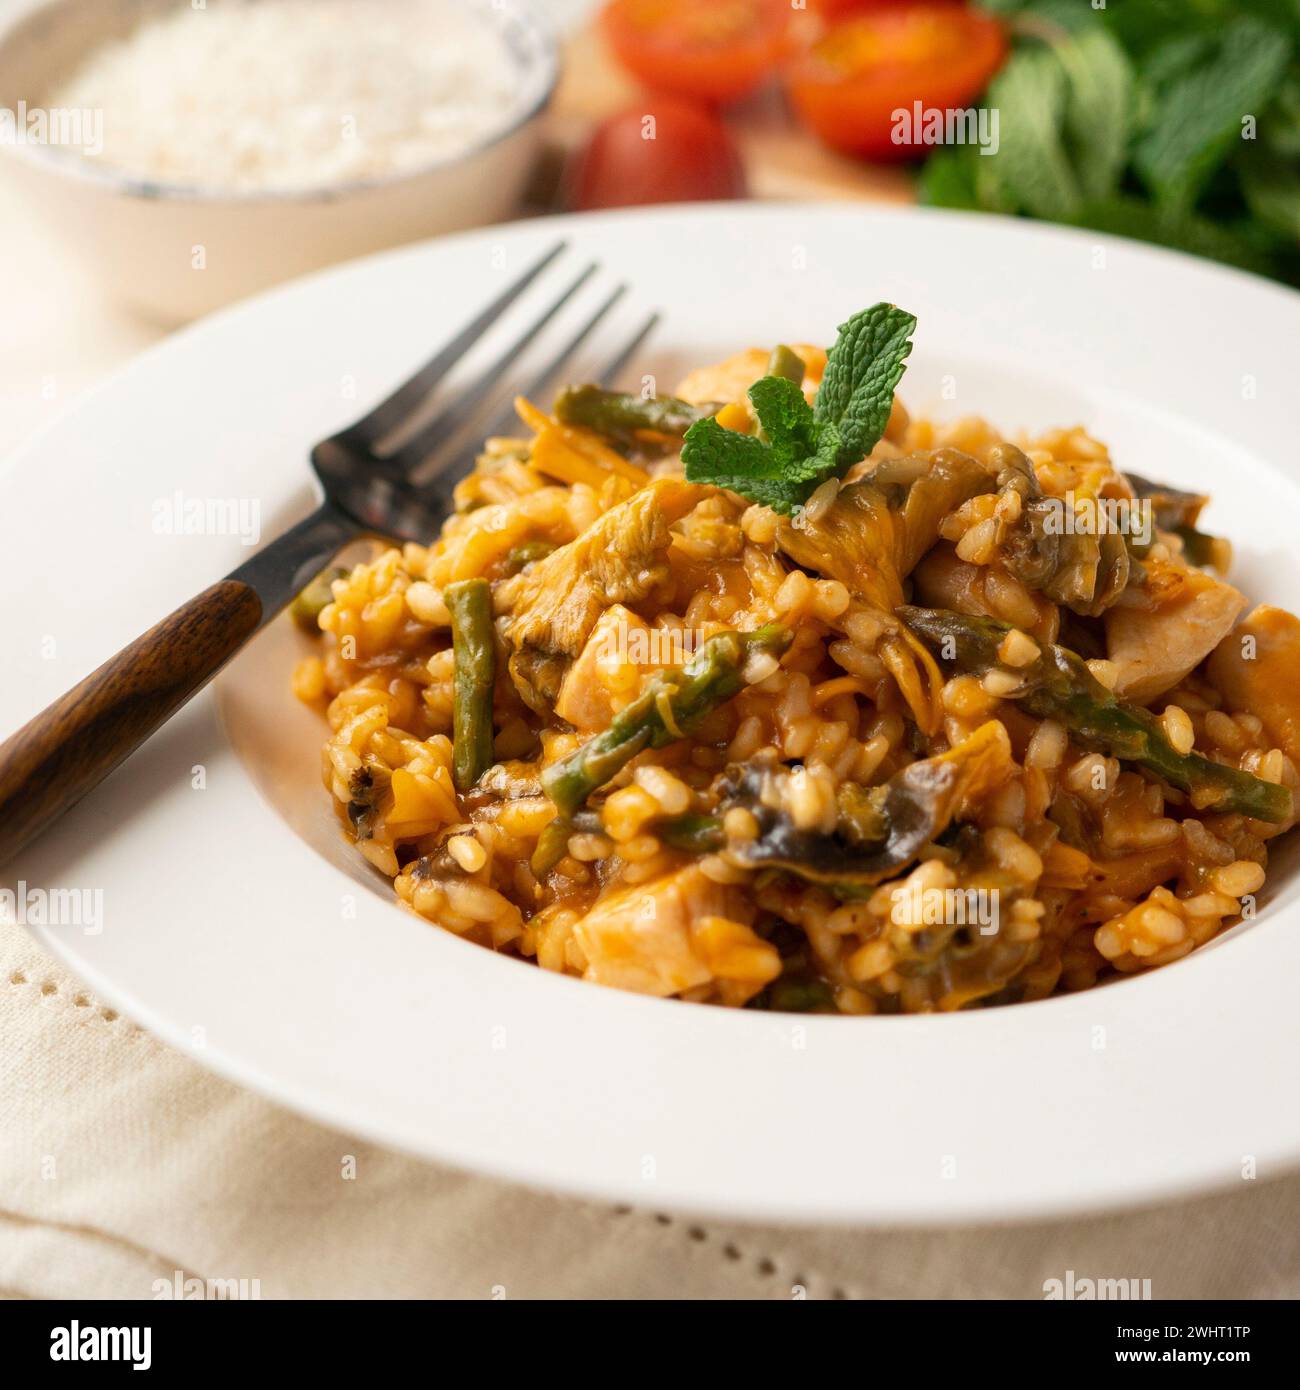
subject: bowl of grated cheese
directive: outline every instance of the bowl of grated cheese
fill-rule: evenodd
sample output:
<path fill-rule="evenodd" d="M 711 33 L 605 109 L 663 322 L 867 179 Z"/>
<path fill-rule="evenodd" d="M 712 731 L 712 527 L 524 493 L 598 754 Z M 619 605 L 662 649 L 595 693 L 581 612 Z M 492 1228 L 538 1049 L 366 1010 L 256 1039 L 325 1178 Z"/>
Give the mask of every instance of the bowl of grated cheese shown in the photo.
<path fill-rule="evenodd" d="M 508 218 L 517 210 L 540 145 L 539 121 L 558 79 L 556 42 L 522 0 L 102 0 L 26 0 L 26 7 L 0 31 L 0 171 L 54 235 L 71 243 L 113 296 L 158 320 L 180 322 L 299 274 L 392 245 Z"/>

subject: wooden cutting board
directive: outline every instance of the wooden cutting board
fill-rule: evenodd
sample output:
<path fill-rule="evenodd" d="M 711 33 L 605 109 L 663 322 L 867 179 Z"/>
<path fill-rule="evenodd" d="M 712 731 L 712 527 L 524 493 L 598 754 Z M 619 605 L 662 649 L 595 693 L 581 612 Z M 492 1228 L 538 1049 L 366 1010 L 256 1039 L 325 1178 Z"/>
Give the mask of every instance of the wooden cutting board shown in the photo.
<path fill-rule="evenodd" d="M 914 201 L 911 175 L 905 169 L 862 164 L 825 149 L 793 120 L 779 91 L 774 88 L 729 110 L 726 118 L 744 158 L 751 194 L 759 198 L 800 199 L 860 199 L 901 204 Z M 634 105 L 642 88 L 614 62 L 597 33 L 588 27 L 570 38 L 565 47 L 562 78 L 548 120 L 551 143 L 566 152 L 581 143 L 596 122 L 615 112 Z"/>

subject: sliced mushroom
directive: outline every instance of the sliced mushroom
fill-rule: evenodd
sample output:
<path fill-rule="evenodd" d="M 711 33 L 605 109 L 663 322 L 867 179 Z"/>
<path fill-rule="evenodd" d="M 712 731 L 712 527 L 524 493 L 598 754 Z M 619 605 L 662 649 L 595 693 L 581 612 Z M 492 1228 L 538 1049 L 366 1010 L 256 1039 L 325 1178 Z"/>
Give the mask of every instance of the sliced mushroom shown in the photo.
<path fill-rule="evenodd" d="M 989 464 L 997 469 L 997 484 L 1000 494 L 1017 493 L 1021 500 L 1017 520 L 1009 527 L 1000 547 L 1007 569 L 1026 586 L 1083 616 L 1096 616 L 1110 608 L 1131 580 L 1132 562 L 1124 536 L 1114 531 L 1067 530 L 1064 499 L 1044 495 L 1030 460 L 1014 445 L 1002 443 L 990 450 Z"/>
<path fill-rule="evenodd" d="M 748 867 L 781 869 L 807 881 L 823 884 L 845 895 L 878 884 L 915 859 L 920 850 L 940 836 L 970 802 L 1004 782 L 1013 769 L 1008 733 L 1001 722 L 991 719 L 947 752 L 908 765 L 880 788 L 841 787 L 835 831 L 829 834 L 800 829 L 772 794 L 773 769 L 754 763 L 732 773 L 723 786 L 724 807 L 743 806 L 757 819 L 759 834 L 754 840 L 729 845 L 729 854 Z"/>
<path fill-rule="evenodd" d="M 888 612 L 903 601 L 902 581 L 937 539 L 942 518 L 970 497 L 991 489 L 992 481 L 986 469 L 975 459 L 954 449 L 941 449 L 928 456 L 886 461 L 861 480 L 842 488 L 828 509 L 813 521 L 805 517 L 781 522 L 777 532 L 777 545 L 800 565 L 841 581 L 861 598 Z"/>

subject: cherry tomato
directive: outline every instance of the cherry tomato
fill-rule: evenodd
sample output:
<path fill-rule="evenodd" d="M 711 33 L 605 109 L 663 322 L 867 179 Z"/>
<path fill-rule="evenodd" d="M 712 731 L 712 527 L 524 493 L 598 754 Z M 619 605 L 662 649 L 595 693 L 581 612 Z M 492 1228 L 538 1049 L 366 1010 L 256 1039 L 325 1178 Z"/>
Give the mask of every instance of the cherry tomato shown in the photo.
<path fill-rule="evenodd" d="M 830 23 L 857 14 L 885 9 L 907 7 L 915 4 L 918 0 L 807 0 L 809 10 Z M 961 5 L 966 0 L 926 0 L 931 4 Z"/>
<path fill-rule="evenodd" d="M 728 104 L 750 94 L 772 73 L 783 54 L 791 10 L 790 0 L 612 0 L 601 13 L 601 25 L 607 42 L 622 65 L 645 84 L 656 89 L 714 104 Z"/>
<path fill-rule="evenodd" d="M 740 198 L 745 195 L 745 180 L 740 156 L 725 126 L 710 109 L 669 96 L 655 95 L 601 123 L 570 165 L 567 176 L 567 203 L 578 210 L 673 202 Z"/>
<path fill-rule="evenodd" d="M 1007 44 L 1002 24 L 984 12 L 933 4 L 923 4 L 860 15 L 833 26 L 796 61 L 787 75 L 787 91 L 798 117 L 829 146 L 882 161 L 911 157 L 926 148 L 918 139 L 896 144 L 894 111 L 912 112 L 917 101 L 926 109 L 965 109 L 980 94 L 1005 57 Z"/>

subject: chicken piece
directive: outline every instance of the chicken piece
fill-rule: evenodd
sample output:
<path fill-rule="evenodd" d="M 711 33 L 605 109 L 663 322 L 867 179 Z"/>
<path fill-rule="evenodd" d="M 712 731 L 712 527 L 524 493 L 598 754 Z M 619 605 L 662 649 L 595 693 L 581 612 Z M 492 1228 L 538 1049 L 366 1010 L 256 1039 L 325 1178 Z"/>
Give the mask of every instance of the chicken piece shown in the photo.
<path fill-rule="evenodd" d="M 499 595 L 501 606 L 513 615 L 507 636 L 513 649 L 508 672 L 523 699 L 536 712 L 549 715 L 571 662 L 579 656 L 602 613 L 613 604 L 635 602 L 645 597 L 663 575 L 671 525 L 686 515 L 704 494 L 704 490 L 675 477 L 653 481 L 602 516 L 572 542 L 535 563 Z"/>
<path fill-rule="evenodd" d="M 565 677 L 555 704 L 555 713 L 581 732 L 594 733 L 606 729 L 615 715 L 639 693 L 644 666 L 640 658 L 649 656 L 652 645 L 650 628 L 642 619 L 621 604 L 615 604 L 602 614 L 581 653 Z"/>
<path fill-rule="evenodd" d="M 674 392 L 676 396 L 693 404 L 742 402 L 746 400 L 749 388 L 767 373 L 770 351 L 758 348 L 752 348 L 733 355 L 719 363 L 696 369 L 687 375 Z M 801 387 L 810 398 L 819 386 L 826 363 L 826 350 L 805 344 L 792 344 L 791 348 L 805 363 L 805 375 Z"/>
<path fill-rule="evenodd" d="M 1229 710 L 1254 714 L 1262 721 L 1269 736 L 1295 762 L 1300 763 L 1300 619 L 1283 609 L 1261 603 L 1216 647 L 1207 664 L 1208 677 L 1222 694 Z"/>
<path fill-rule="evenodd" d="M 1169 564 L 1151 565 L 1143 589 L 1147 603 L 1114 607 L 1105 613 L 1107 657 L 1117 668 L 1116 694 L 1129 701 L 1145 705 L 1177 684 L 1220 644 L 1249 602 L 1237 589 L 1201 571 Z"/>
<path fill-rule="evenodd" d="M 731 918 L 737 909 L 736 893 L 708 878 L 698 866 L 690 865 L 653 881 L 617 889 L 600 899 L 574 929 L 577 941 L 587 961 L 585 978 L 605 985 L 660 997 L 669 996 L 710 983 L 715 974 L 692 938 L 692 923 L 711 917 Z"/>

